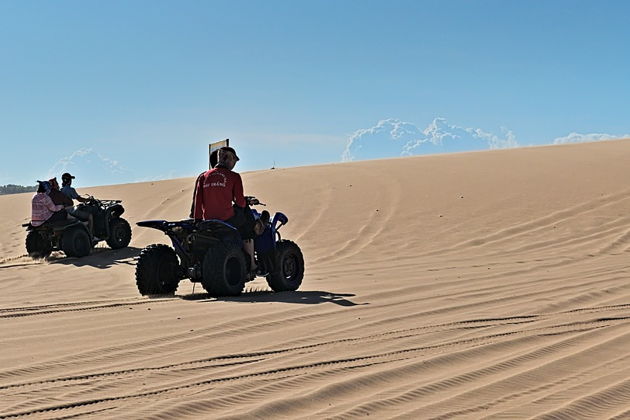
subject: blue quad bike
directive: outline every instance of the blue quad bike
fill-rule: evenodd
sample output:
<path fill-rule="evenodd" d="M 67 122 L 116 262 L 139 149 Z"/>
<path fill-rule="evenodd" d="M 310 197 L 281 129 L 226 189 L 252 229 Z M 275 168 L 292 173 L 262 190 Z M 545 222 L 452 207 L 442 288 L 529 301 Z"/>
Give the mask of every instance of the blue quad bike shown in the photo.
<path fill-rule="evenodd" d="M 281 238 L 279 229 L 288 222 L 287 216 L 277 211 L 271 220 L 268 211 L 260 213 L 249 205 L 263 204 L 253 197 L 247 197 L 248 204 L 244 211 L 250 211 L 258 223 L 259 235 L 254 239 L 255 259 L 258 269 L 253 277 L 250 273 L 251 260 L 243 248 L 243 242 L 237 229 L 231 225 L 220 220 L 196 221 L 192 219 L 178 221 L 152 220 L 137 222 L 138 226 L 153 228 L 163 231 L 171 240 L 173 247 L 163 244 L 150 244 L 142 250 L 138 259 L 135 274 L 138 289 L 141 295 L 171 295 L 175 293 L 181 280 L 188 279 L 192 282 L 200 282 L 209 295 L 215 297 L 240 295 L 246 282 L 254 280 L 255 276 L 264 276 L 272 290 L 276 292 L 297 290 L 301 284 L 304 274 L 304 262 L 302 252 L 296 243 Z"/>

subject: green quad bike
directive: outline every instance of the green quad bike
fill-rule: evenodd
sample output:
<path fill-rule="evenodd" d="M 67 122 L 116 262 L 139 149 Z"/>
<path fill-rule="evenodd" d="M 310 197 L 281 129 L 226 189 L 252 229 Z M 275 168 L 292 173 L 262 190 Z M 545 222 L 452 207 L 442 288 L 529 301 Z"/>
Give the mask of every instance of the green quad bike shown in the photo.
<path fill-rule="evenodd" d="M 93 247 L 100 241 L 105 241 L 111 249 L 120 249 L 128 246 L 131 239 L 131 228 L 128 222 L 121 217 L 124 210 L 120 200 L 99 200 L 89 196 L 88 201 L 77 206 L 78 211 L 91 213 L 93 217 L 93 232 L 90 232 L 87 221 L 72 219 L 44 224 L 36 227 L 29 223 L 21 225 L 27 230 L 26 245 L 27 253 L 33 258 L 44 258 L 49 256 L 52 251 L 62 251 L 69 257 L 83 257 L 89 255 Z"/>

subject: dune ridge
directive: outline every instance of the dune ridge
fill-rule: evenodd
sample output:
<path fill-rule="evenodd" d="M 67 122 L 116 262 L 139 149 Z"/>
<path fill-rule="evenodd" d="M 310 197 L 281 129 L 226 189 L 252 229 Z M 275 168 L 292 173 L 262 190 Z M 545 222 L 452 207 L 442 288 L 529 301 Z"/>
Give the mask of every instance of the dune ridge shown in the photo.
<path fill-rule="evenodd" d="M 301 288 L 293 293 L 271 293 L 262 278 L 249 284 L 242 297 L 210 299 L 200 286 L 183 281 L 174 297 L 150 298 L 139 296 L 134 281 L 135 259 L 144 245 L 168 242 L 162 233 L 134 225 L 144 219 L 185 219 L 189 211 L 194 178 L 76 189 L 103 198 L 121 199 L 134 232 L 130 248 L 114 251 L 100 244 L 89 257 L 79 259 L 53 254 L 46 262 L 25 256 L 23 223 L 29 220 L 31 194 L 0 197 L 0 280 L 4 289 L 0 297 L 0 418 L 361 418 L 369 415 L 378 418 L 630 418 L 630 289 L 628 262 L 630 247 L 630 185 L 627 181 L 630 140 L 591 143 L 358 162 L 243 173 L 246 193 L 260 197 L 270 211 L 284 211 L 291 219 L 281 233 L 301 245 L 307 272 Z"/>

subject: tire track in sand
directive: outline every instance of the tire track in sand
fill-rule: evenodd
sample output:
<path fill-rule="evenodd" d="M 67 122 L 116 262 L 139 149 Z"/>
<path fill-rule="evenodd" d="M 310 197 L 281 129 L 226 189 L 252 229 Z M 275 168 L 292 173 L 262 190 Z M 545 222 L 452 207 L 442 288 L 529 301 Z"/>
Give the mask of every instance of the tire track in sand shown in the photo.
<path fill-rule="evenodd" d="M 218 383 L 281 373 L 310 370 L 335 366 L 335 369 L 344 368 L 353 369 L 407 359 L 415 354 L 446 347 L 467 347 L 476 352 L 481 348 L 488 345 L 503 347 L 507 345 L 512 346 L 520 346 L 519 342 L 524 339 L 530 339 L 533 332 L 536 337 L 554 337 L 569 334 L 576 334 L 581 335 L 589 331 L 603 328 L 606 325 L 582 325 L 578 323 L 570 326 L 577 328 L 564 329 L 559 332 L 552 332 L 557 328 L 566 326 L 560 325 L 516 331 L 509 331 L 464 339 L 414 347 L 410 347 L 360 356 L 336 359 L 331 359 L 304 364 L 286 366 L 240 375 L 194 381 L 183 385 L 162 387 L 153 391 L 89 399 L 48 407 L 43 407 L 31 410 L 1 414 L 5 417 L 13 417 L 46 412 L 55 410 L 68 409 L 90 405 L 133 398 L 140 398 Z M 535 354 L 521 357 L 535 358 Z M 536 354 L 545 350 L 538 349 Z M 450 354 L 447 358 L 457 357 Z M 503 367 L 494 367 L 494 371 Z M 607 321 L 609 325 L 613 321 Z"/>
<path fill-rule="evenodd" d="M 452 251 L 458 251 L 466 248 L 484 246 L 508 240 L 512 240 L 516 237 L 536 231 L 591 212 L 600 210 L 601 208 L 622 203 L 630 198 L 630 189 L 620 193 L 606 196 L 573 206 L 569 208 L 556 211 L 548 215 L 522 223 L 504 228 L 490 234 L 476 238 L 467 240 L 438 250 L 433 250 L 421 255 L 425 256 L 438 255 Z"/>
<path fill-rule="evenodd" d="M 27 307 L 4 308 L 0 309 L 0 318 L 15 318 L 31 316 L 57 314 L 69 312 L 77 312 L 121 307 L 126 306 L 144 305 L 158 303 L 163 303 L 174 300 L 180 300 L 177 298 L 162 298 L 158 300 L 138 300 L 136 297 L 128 300 L 108 301 L 91 301 L 38 305 Z"/>

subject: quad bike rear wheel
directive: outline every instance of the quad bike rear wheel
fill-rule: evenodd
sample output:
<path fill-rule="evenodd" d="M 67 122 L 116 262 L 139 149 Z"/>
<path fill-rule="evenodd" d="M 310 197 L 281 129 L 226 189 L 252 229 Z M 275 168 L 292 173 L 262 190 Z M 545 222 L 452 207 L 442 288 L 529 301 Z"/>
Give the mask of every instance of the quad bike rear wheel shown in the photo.
<path fill-rule="evenodd" d="M 162 244 L 154 244 L 148 246 L 141 251 L 136 268 L 135 276 L 138 289 L 142 295 L 170 295 L 174 294 L 178 287 L 180 278 L 179 273 L 179 262 L 175 251 L 169 246 Z"/>
<path fill-rule="evenodd" d="M 72 227 L 63 232 L 61 240 L 61 247 L 67 257 L 83 257 L 89 255 L 92 249 L 90 238 L 86 230 L 81 227 Z"/>
<path fill-rule="evenodd" d="M 291 241 L 287 240 L 281 240 L 276 243 L 275 256 L 273 266 L 273 270 L 266 277 L 268 284 L 274 292 L 289 291 L 294 291 L 298 289 L 303 279 L 304 273 L 304 262 L 303 255 L 298 245 Z"/>
<path fill-rule="evenodd" d="M 222 243 L 219 243 L 208 250 L 203 259 L 202 272 L 202 284 L 204 288 L 210 295 L 215 297 L 224 296 L 237 296 L 241 294 L 244 286 L 247 270 L 246 260 L 242 249 L 234 244 L 227 245 Z"/>
<path fill-rule="evenodd" d="M 52 251 L 52 244 L 37 231 L 35 230 L 31 230 L 27 233 L 26 240 L 26 248 L 28 255 L 35 259 L 44 258 L 48 257 Z"/>
<path fill-rule="evenodd" d="M 129 224 L 125 219 L 121 218 L 114 218 L 110 223 L 110 230 L 108 239 L 106 241 L 109 247 L 113 249 L 118 249 L 126 247 L 130 242 L 132 233 L 131 228 Z"/>

